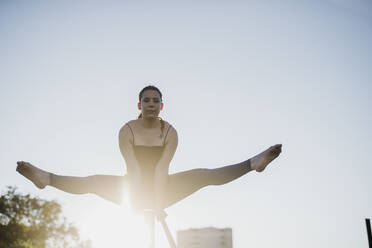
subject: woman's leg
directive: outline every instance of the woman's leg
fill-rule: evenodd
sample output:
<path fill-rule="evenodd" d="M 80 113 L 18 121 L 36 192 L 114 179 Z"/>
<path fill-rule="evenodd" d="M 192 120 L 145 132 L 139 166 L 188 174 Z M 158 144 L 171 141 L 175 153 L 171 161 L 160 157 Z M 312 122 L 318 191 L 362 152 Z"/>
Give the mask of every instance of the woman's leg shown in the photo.
<path fill-rule="evenodd" d="M 59 175 L 51 174 L 50 179 L 50 186 L 54 187 L 68 193 L 75 194 L 83 194 L 90 193 L 95 194 L 101 197 L 106 200 L 110 201 L 119 205 L 122 203 L 122 199 L 127 180 L 126 176 L 100 175 L 95 175 L 84 177 L 61 176 Z"/>
<path fill-rule="evenodd" d="M 166 197 L 164 204 L 164 209 L 183 199 L 197 191 L 202 188 L 206 186 L 213 185 L 222 185 L 232 181 L 238 178 L 252 170 L 250 163 L 250 159 L 241 163 L 236 164 L 222 167 L 214 169 L 195 169 L 174 174 L 170 175 L 168 181 L 166 188 L 167 188 Z"/>
<path fill-rule="evenodd" d="M 127 176 L 98 175 L 83 177 L 62 176 L 47 172 L 40 169 L 27 162 L 21 161 L 17 163 L 17 171 L 35 184 L 39 188 L 43 188 L 48 185 L 72 194 L 80 194 L 93 193 L 105 199 L 120 205 L 122 198 L 124 188 L 127 187 Z"/>
<path fill-rule="evenodd" d="M 252 170 L 262 172 L 271 161 L 278 157 L 281 152 L 281 145 L 275 145 L 261 153 L 250 159 L 240 163 L 213 169 L 195 169 L 170 175 L 168 180 L 166 196 L 164 204 L 164 209 L 175 203 L 183 199 L 202 188 L 211 185 L 222 185 L 232 181 L 244 175 Z"/>

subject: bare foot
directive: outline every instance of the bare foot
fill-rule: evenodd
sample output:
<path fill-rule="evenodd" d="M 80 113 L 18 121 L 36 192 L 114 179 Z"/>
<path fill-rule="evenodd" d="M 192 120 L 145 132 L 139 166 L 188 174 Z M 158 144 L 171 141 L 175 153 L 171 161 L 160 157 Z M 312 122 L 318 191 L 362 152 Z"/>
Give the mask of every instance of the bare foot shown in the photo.
<path fill-rule="evenodd" d="M 263 152 L 257 155 L 251 159 L 251 168 L 257 171 L 258 172 L 262 172 L 271 161 L 278 157 L 282 150 L 282 144 L 278 144 L 273 146 L 272 146 Z"/>
<path fill-rule="evenodd" d="M 34 183 L 38 188 L 42 189 L 46 186 L 50 184 L 50 173 L 49 173 L 38 168 L 27 162 L 23 161 L 18 161 L 17 164 L 17 168 L 16 170 L 25 177 Z"/>

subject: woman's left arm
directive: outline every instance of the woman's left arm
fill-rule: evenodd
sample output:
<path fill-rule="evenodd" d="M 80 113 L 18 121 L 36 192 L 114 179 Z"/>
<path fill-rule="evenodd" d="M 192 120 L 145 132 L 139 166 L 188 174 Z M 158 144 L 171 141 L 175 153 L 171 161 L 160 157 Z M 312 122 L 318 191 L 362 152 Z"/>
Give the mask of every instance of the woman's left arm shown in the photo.
<path fill-rule="evenodd" d="M 176 131 L 171 125 L 167 136 L 165 141 L 165 145 L 163 153 L 156 167 L 155 174 L 155 197 L 156 203 L 155 201 L 156 207 L 155 205 L 157 211 L 162 210 L 163 207 L 161 203 L 164 202 L 165 194 L 165 188 L 167 184 L 168 178 L 169 166 L 177 148 L 178 142 L 178 136 Z"/>

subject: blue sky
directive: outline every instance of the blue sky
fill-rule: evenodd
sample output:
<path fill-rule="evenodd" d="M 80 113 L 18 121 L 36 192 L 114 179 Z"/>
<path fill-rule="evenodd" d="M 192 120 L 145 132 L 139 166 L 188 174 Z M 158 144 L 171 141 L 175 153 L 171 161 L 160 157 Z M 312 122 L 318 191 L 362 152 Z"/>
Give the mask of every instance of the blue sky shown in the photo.
<path fill-rule="evenodd" d="M 194 227 L 233 227 L 234 247 L 270 247 L 279 244 L 283 247 L 367 247 L 364 219 L 372 215 L 369 145 L 372 139 L 371 100 L 372 56 L 370 47 L 372 43 L 371 16 L 372 5 L 370 1 L 232 1 L 228 3 L 213 1 L 178 3 L 165 2 L 151 3 L 81 1 L 77 2 L 5 1 L 0 2 L 0 115 L 0 159 L 1 165 L 0 186 L 17 185 L 21 192 L 30 192 L 44 198 L 57 200 L 63 205 L 66 216 L 80 227 L 83 237 L 92 239 L 95 247 L 101 247 L 111 240 L 110 247 L 119 247 L 140 232 L 141 226 L 132 227 L 139 220 L 124 213 L 122 209 L 93 196 L 73 196 L 50 188 L 40 191 L 14 171 L 17 159 L 29 161 L 44 169 L 58 174 L 82 176 L 94 174 L 125 174 L 125 165 L 118 147 L 118 132 L 121 126 L 138 115 L 136 107 L 139 89 L 153 83 L 163 91 L 165 107 L 160 115 L 178 130 L 179 146 L 171 165 L 171 173 L 199 167 L 212 168 L 244 160 L 277 143 L 283 143 L 283 154 L 263 174 L 251 173 L 228 185 L 205 188 L 169 209 L 168 224 L 173 231 Z M 159 232 L 158 243 L 165 245 L 164 237 Z"/>

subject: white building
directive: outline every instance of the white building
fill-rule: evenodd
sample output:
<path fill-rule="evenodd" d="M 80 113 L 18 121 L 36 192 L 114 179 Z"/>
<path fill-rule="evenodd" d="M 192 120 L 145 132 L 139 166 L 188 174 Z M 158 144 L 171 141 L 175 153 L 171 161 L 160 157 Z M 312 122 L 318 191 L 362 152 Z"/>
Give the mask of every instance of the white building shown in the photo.
<path fill-rule="evenodd" d="M 209 227 L 205 228 L 182 230 L 177 232 L 177 238 L 178 248 L 232 248 L 232 228 L 227 228 L 219 229 L 217 228 Z"/>

